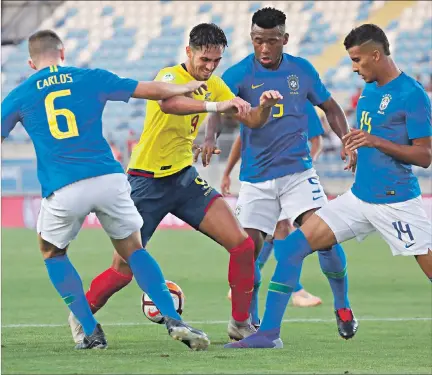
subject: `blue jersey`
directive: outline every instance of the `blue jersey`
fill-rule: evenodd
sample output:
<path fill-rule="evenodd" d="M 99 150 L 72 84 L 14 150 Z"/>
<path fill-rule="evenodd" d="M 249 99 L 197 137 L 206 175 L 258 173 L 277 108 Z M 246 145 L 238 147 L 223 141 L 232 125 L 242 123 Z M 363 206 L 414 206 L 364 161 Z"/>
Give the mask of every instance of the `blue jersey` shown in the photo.
<path fill-rule="evenodd" d="M 307 60 L 284 53 L 280 65 L 277 70 L 272 71 L 265 68 L 258 62 L 252 54 L 227 70 L 222 77 L 234 94 L 249 102 L 253 106 L 259 105 L 259 98 L 264 91 L 271 90 L 277 90 L 283 95 L 283 99 L 272 109 L 271 116 L 263 128 L 253 129 L 241 125 L 240 129 L 242 142 L 242 162 L 240 170 L 240 180 L 251 182 L 260 182 L 307 170 L 313 167 L 308 142 L 308 118 L 317 114 L 308 111 L 308 106 L 313 109 L 312 105 L 319 105 L 330 98 L 330 94 L 323 85 L 317 72 Z"/>
<path fill-rule="evenodd" d="M 102 114 L 107 101 L 128 101 L 135 90 L 138 82 L 134 80 L 121 78 L 110 72 L 99 69 L 83 69 L 53 65 L 36 72 L 9 94 L 2 103 L 1 136 L 6 138 L 17 122 L 21 122 L 34 144 L 37 160 L 38 178 L 42 188 L 42 196 L 46 197 L 62 187 L 83 179 L 113 173 L 124 173 L 122 166 L 114 158 L 109 145 L 102 135 Z"/>
<path fill-rule="evenodd" d="M 431 136 L 431 103 L 422 86 L 412 78 L 403 73 L 399 77 L 382 86 L 377 86 L 376 82 L 367 84 L 359 99 L 357 107 L 357 126 L 371 134 L 401 145 L 411 145 L 413 139 Z M 358 198 L 369 203 L 384 204 L 405 201 L 419 196 L 421 193 L 417 178 L 413 174 L 411 165 L 402 162 L 390 156 L 375 148 L 360 147 L 358 151 L 358 159 L 356 176 L 352 191 Z"/>

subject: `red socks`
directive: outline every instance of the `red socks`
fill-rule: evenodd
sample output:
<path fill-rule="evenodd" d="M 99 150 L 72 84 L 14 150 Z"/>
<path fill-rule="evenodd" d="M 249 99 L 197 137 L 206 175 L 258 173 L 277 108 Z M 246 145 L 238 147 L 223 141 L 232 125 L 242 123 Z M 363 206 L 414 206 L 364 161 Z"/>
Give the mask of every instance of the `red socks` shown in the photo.
<path fill-rule="evenodd" d="M 244 242 L 237 247 L 230 250 L 230 257 L 228 278 L 231 289 L 232 297 L 232 317 L 237 321 L 243 321 L 249 318 L 249 309 L 252 297 L 252 293 L 254 288 L 254 242 L 249 236 Z"/>
<path fill-rule="evenodd" d="M 132 275 L 127 275 L 120 273 L 112 268 L 109 268 L 92 280 L 90 287 L 86 294 L 86 298 L 90 306 L 92 313 L 95 314 L 99 309 L 103 307 L 110 297 L 115 293 L 120 290 L 124 287 L 129 284 L 132 279 Z"/>

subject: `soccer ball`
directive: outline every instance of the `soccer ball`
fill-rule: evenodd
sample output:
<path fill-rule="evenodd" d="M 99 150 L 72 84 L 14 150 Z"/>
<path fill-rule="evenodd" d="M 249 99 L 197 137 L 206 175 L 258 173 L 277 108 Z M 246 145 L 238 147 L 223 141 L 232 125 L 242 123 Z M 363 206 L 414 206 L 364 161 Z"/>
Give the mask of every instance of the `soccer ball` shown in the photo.
<path fill-rule="evenodd" d="M 157 307 L 146 293 L 143 293 L 141 300 L 141 304 L 142 310 L 145 316 L 151 321 L 155 323 L 162 324 L 164 319 Z M 181 316 L 184 308 L 185 298 L 184 294 L 180 287 L 175 283 L 166 279 L 166 284 L 170 292 L 173 299 L 176 310 Z"/>

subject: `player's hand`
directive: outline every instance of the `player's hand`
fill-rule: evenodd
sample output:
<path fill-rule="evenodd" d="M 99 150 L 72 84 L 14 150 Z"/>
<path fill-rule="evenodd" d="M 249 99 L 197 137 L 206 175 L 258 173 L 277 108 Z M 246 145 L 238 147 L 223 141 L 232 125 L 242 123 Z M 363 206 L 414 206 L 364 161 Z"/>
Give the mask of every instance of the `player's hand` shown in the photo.
<path fill-rule="evenodd" d="M 377 143 L 378 139 L 377 137 L 365 131 L 358 129 L 354 129 L 352 128 L 350 132 L 343 137 L 342 140 L 346 148 L 351 151 L 357 150 L 360 147 L 377 147 Z"/>
<path fill-rule="evenodd" d="M 267 108 L 274 106 L 279 100 L 283 99 L 283 97 L 278 91 L 274 90 L 269 90 L 263 92 L 260 98 L 260 107 Z"/>
<path fill-rule="evenodd" d="M 220 154 L 221 150 L 216 147 L 215 141 L 207 140 L 205 140 L 203 144 L 201 146 L 193 145 L 194 158 L 194 162 L 197 162 L 200 154 L 201 152 L 202 163 L 205 168 L 210 162 L 211 158 L 213 154 Z"/>
<path fill-rule="evenodd" d="M 188 91 L 185 95 L 190 96 L 190 94 L 203 95 L 206 90 L 208 89 L 207 84 L 207 83 L 203 81 L 198 81 L 194 80 L 185 84 L 186 88 L 187 86 Z"/>
<path fill-rule="evenodd" d="M 344 170 L 352 171 L 353 175 L 354 174 L 356 169 L 357 163 L 357 152 L 356 150 L 352 151 L 343 146 L 341 150 L 341 159 L 347 164 L 344 168 Z"/>
<path fill-rule="evenodd" d="M 243 116 L 247 114 L 251 109 L 251 104 L 244 100 L 239 97 L 236 97 L 230 100 L 219 102 L 217 104 L 217 112 L 222 113 L 237 113 L 241 116 Z"/>
<path fill-rule="evenodd" d="M 224 174 L 222 178 L 221 185 L 221 191 L 224 197 L 231 194 L 230 191 L 231 180 L 229 175 Z"/>

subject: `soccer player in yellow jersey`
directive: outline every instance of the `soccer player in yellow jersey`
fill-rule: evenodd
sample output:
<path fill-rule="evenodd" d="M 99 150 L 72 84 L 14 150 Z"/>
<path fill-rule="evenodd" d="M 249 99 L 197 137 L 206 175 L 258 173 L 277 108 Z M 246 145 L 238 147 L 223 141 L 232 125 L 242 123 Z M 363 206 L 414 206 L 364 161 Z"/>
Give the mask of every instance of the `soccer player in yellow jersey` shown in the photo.
<path fill-rule="evenodd" d="M 214 112 L 214 118 L 219 118 L 216 113 L 230 114 L 247 126 L 254 128 L 264 126 L 271 112 L 271 108 L 283 97 L 276 91 L 265 91 L 261 96 L 259 107 L 251 108 L 249 103 L 235 96 L 220 78 L 212 75 L 220 61 L 227 42 L 224 32 L 215 24 L 199 24 L 190 31 L 189 45 L 186 47 L 187 61 L 183 64 L 162 69 L 154 80 L 179 84 L 186 83 L 193 80 L 207 81 L 207 92 L 192 97 L 176 96 L 173 100 L 155 101 L 148 101 L 143 133 L 138 144 L 134 148 L 128 168 L 131 196 L 144 221 L 141 231 L 142 243 L 146 245 L 160 222 L 170 212 L 226 248 L 230 255 L 228 278 L 232 293 L 232 316 L 228 325 L 228 335 L 233 339 L 239 340 L 255 332 L 255 328 L 251 325 L 248 311 L 254 285 L 254 243 L 240 225 L 231 209 L 219 193 L 201 178 L 193 166 L 192 144 L 208 112 Z M 94 279 L 86 296 L 93 312 L 98 311 L 113 294 L 128 284 L 132 277 L 131 269 L 120 256 L 114 255 L 112 266 Z M 69 321 L 75 341 L 81 340 L 80 328 L 71 314 Z"/>

